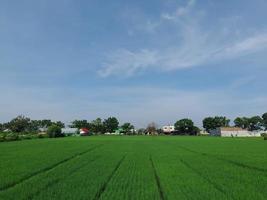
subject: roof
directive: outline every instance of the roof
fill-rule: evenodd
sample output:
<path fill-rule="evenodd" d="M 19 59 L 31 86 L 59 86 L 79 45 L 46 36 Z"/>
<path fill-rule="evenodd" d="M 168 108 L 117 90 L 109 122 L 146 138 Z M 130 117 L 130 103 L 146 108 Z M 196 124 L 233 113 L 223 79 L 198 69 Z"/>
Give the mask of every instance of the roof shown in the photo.
<path fill-rule="evenodd" d="M 89 132 L 89 129 L 85 128 L 81 128 L 80 131 L 87 132 Z"/>
<path fill-rule="evenodd" d="M 243 129 L 239 127 L 220 127 L 220 130 L 223 131 L 243 131 L 247 129 Z"/>

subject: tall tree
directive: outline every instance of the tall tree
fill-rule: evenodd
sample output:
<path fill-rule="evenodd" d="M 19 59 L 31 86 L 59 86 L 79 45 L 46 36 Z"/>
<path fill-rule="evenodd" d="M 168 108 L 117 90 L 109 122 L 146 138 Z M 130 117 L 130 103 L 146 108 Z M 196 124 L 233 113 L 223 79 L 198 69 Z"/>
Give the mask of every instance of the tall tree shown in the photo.
<path fill-rule="evenodd" d="M 267 129 L 267 112 L 262 115 L 263 125 L 265 128 L 266 131 Z"/>
<path fill-rule="evenodd" d="M 49 137 L 53 138 L 54 137 L 64 137 L 64 134 L 62 134 L 62 131 L 60 127 L 54 124 L 50 126 L 49 125 L 47 132 L 49 136 Z"/>
<path fill-rule="evenodd" d="M 104 126 L 102 121 L 101 118 L 98 118 L 94 120 L 91 122 L 91 131 L 94 133 L 104 133 Z"/>
<path fill-rule="evenodd" d="M 124 133 L 128 135 L 135 133 L 134 132 L 134 126 L 132 124 L 128 123 L 124 123 L 121 127 L 122 128 Z"/>
<path fill-rule="evenodd" d="M 8 123 L 9 128 L 12 132 L 21 133 L 19 132 L 24 132 L 28 131 L 28 129 L 30 126 L 30 118 L 28 118 L 24 116 L 21 115 L 13 119 Z"/>
<path fill-rule="evenodd" d="M 196 135 L 198 132 L 198 128 L 194 126 L 194 124 L 192 120 L 190 119 L 184 118 L 186 119 L 182 119 L 178 121 L 174 124 L 175 128 L 175 130 L 176 130 L 178 134 L 187 135 Z"/>
<path fill-rule="evenodd" d="M 112 117 L 107 118 L 109 119 L 105 119 L 103 123 L 105 131 L 106 132 L 112 133 L 115 132 L 116 129 L 118 129 L 119 123 L 120 122 L 116 119 L 118 118 Z"/>
<path fill-rule="evenodd" d="M 149 123 L 146 129 L 146 132 L 149 134 L 151 134 L 154 135 L 158 133 L 156 131 L 157 127 L 156 123 L 152 122 L 150 123 Z"/>
<path fill-rule="evenodd" d="M 234 121 L 235 126 L 238 127 L 245 129 L 247 129 L 249 126 L 249 118 L 245 117 L 237 117 Z"/>
<path fill-rule="evenodd" d="M 89 130 L 90 126 L 90 125 L 87 120 L 74 120 L 70 126 L 72 128 L 78 128 L 79 129 L 84 128 L 88 128 Z"/>
<path fill-rule="evenodd" d="M 53 124 L 51 120 L 49 119 L 42 119 L 44 120 L 40 120 L 39 124 L 40 122 L 40 128 L 47 128 Z"/>
<path fill-rule="evenodd" d="M 230 120 L 223 116 L 216 116 L 214 117 L 208 117 L 203 120 L 203 126 L 208 132 L 214 129 L 221 127 L 228 127 L 230 122 Z"/>
<path fill-rule="evenodd" d="M 228 127 L 230 122 L 230 120 L 223 116 L 215 116 L 214 119 L 214 123 L 216 127 Z"/>
<path fill-rule="evenodd" d="M 209 131 L 214 129 L 215 127 L 216 129 L 214 122 L 213 117 L 208 117 L 204 119 L 203 120 L 203 128 L 205 128 L 208 133 Z"/>
<path fill-rule="evenodd" d="M 53 124 L 61 128 L 65 128 L 65 124 L 64 123 L 60 121 L 55 121 L 57 122 L 53 122 Z"/>
<path fill-rule="evenodd" d="M 249 119 L 249 130 L 251 131 L 260 130 L 263 124 L 263 121 L 261 117 L 259 116 L 254 116 L 250 118 Z"/>

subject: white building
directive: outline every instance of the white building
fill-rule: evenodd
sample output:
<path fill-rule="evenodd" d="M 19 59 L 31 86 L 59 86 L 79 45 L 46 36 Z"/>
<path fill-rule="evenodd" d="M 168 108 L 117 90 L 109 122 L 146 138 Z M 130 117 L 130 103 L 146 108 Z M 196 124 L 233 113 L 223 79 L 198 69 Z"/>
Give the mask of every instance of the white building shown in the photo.
<path fill-rule="evenodd" d="M 78 133 L 79 129 L 75 128 L 62 128 L 61 130 L 63 134 L 68 135 L 73 135 Z"/>
<path fill-rule="evenodd" d="M 163 126 L 162 129 L 165 134 L 169 134 L 175 131 L 175 127 L 170 125 L 166 126 Z"/>
<path fill-rule="evenodd" d="M 263 131 L 249 131 L 246 129 L 244 129 L 236 127 L 221 127 L 210 131 L 210 135 L 214 136 L 229 137 L 260 137 L 262 132 Z"/>

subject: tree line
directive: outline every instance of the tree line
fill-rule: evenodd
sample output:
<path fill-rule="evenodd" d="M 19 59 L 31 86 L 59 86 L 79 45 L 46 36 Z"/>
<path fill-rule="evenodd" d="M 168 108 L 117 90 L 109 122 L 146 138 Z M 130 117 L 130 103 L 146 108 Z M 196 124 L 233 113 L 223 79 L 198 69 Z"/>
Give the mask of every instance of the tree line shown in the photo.
<path fill-rule="evenodd" d="M 59 121 L 53 121 L 49 119 L 37 120 L 32 120 L 28 117 L 26 117 L 22 115 L 20 115 L 10 121 L 6 123 L 0 124 L 0 132 L 4 131 L 5 130 L 9 130 L 14 133 L 21 133 L 25 134 L 30 133 L 35 133 L 39 132 L 46 131 L 52 126 L 54 130 L 58 129 L 65 128 L 65 124 L 63 122 Z M 109 118 L 103 120 L 100 118 L 91 121 L 83 120 L 75 120 L 68 126 L 71 128 L 78 128 L 76 129 L 86 128 L 90 130 L 92 132 L 96 134 L 103 134 L 108 132 L 112 133 L 116 131 L 117 129 L 121 128 L 121 131 L 125 133 L 125 134 L 129 134 L 133 132 L 134 128 L 134 126 L 130 123 L 125 123 L 120 126 L 119 127 L 119 122 L 117 118 L 113 117 L 109 117 Z"/>
<path fill-rule="evenodd" d="M 83 128 L 87 128 L 92 132 L 96 134 L 112 133 L 119 129 L 121 133 L 128 135 L 137 134 L 159 134 L 164 133 L 162 129 L 157 127 L 156 123 L 149 123 L 146 128 L 142 128 L 137 130 L 135 128 L 132 124 L 128 122 L 121 125 L 116 117 L 110 117 L 103 120 L 100 118 L 91 121 L 85 120 L 76 120 L 72 121 L 69 127 L 78 129 Z M 58 130 L 65 127 L 64 123 L 60 121 L 53 121 L 49 119 L 37 120 L 32 120 L 28 117 L 27 117 L 21 115 L 17 117 L 6 123 L 0 124 L 0 132 L 1 132 L 7 129 L 15 133 L 21 133 L 25 134 L 30 133 L 35 133 L 46 130 L 51 126 L 59 128 Z M 234 126 L 238 127 L 252 131 L 261 130 L 267 130 L 267 113 L 265 113 L 261 116 L 243 117 L 238 117 L 234 119 Z M 181 135 L 196 135 L 201 131 L 198 127 L 194 125 L 194 123 L 191 119 L 185 118 L 186 119 L 177 120 L 174 125 L 175 130 L 172 134 Z M 208 132 L 214 129 L 221 127 L 226 127 L 230 126 L 230 119 L 224 116 L 216 116 L 214 117 L 207 117 L 202 120 L 203 128 Z"/>
<path fill-rule="evenodd" d="M 54 125 L 58 127 L 63 128 L 65 127 L 65 124 L 63 122 L 59 121 L 53 121 L 49 119 L 37 120 L 32 120 L 29 118 L 22 115 L 20 115 L 10 121 L 6 123 L 0 124 L 0 131 L 3 131 L 7 129 L 15 133 L 33 133 L 38 132 L 42 129 L 46 129 L 51 126 Z"/>
<path fill-rule="evenodd" d="M 249 131 L 266 130 L 267 130 L 267 113 L 265 113 L 261 116 L 243 117 L 236 117 L 233 122 L 234 122 L 234 126 L 237 127 L 244 129 L 248 129 Z M 208 117 L 203 120 L 203 128 L 205 128 L 205 130 L 209 132 L 211 130 L 221 127 L 229 127 L 230 125 L 230 119 L 226 119 L 228 118 L 221 116 L 217 116 L 215 117 Z"/>
<path fill-rule="evenodd" d="M 73 128 L 78 128 L 78 129 L 82 128 L 86 128 L 90 130 L 92 132 L 96 134 L 112 133 L 121 128 L 121 132 L 127 134 L 135 133 L 134 132 L 134 126 L 130 123 L 129 122 L 125 123 L 120 126 L 119 127 L 119 122 L 117 118 L 115 117 L 109 117 L 109 118 L 102 120 L 101 117 L 91 121 L 85 120 L 75 120 L 71 123 L 70 127 Z"/>

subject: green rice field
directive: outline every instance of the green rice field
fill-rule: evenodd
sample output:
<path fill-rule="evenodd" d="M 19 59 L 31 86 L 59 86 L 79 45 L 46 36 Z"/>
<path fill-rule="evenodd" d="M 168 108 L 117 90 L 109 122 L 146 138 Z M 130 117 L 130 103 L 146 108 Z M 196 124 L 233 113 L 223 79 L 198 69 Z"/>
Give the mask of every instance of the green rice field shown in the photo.
<path fill-rule="evenodd" d="M 94 136 L 90 137 L 72 137 L 56 139 L 40 139 L 0 143 L 0 199 L 24 200 L 36 199 L 41 200 L 55 199 L 60 200 L 73 199 L 77 200 L 100 199 L 122 200 L 131 199 L 141 200 L 146 199 L 159 199 L 163 200 L 170 199 L 199 199 L 203 200 L 214 199 L 218 200 L 223 199 L 246 200 L 267 199 L 267 142 L 260 138 L 235 138 L 160 136 Z"/>

